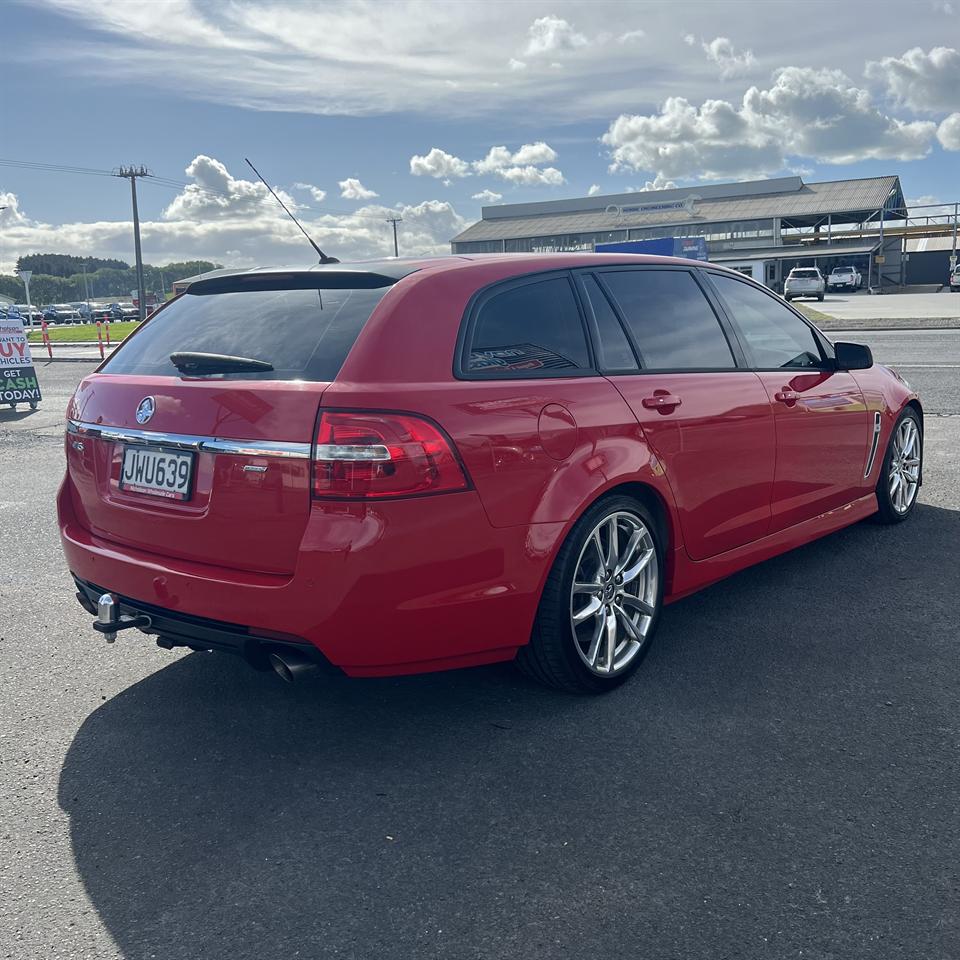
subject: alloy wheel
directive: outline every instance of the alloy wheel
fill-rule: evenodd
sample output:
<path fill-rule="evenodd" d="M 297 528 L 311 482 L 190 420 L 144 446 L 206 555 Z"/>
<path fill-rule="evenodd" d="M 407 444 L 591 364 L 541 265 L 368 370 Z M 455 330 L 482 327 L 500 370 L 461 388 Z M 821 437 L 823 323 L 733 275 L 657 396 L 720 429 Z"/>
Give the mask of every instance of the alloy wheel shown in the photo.
<path fill-rule="evenodd" d="M 916 497 L 919 486 L 921 463 L 921 445 L 919 431 L 916 421 L 911 417 L 906 417 L 898 425 L 892 443 L 892 454 L 888 476 L 888 490 L 892 506 L 900 514 L 906 513 L 912 505 Z"/>
<path fill-rule="evenodd" d="M 643 647 L 655 616 L 658 592 L 659 565 L 653 537 L 641 518 L 631 512 L 619 511 L 604 517 L 586 538 L 576 565 L 570 600 L 570 624 L 578 655 L 592 673 L 605 677 L 616 676 L 627 668 Z"/>

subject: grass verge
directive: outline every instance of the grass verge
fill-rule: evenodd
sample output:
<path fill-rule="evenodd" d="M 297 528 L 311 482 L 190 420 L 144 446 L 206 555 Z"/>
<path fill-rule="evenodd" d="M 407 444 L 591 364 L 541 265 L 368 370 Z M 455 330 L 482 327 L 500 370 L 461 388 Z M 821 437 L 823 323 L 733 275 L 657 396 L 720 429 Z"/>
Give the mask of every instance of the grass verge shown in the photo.
<path fill-rule="evenodd" d="M 97 341 L 97 328 L 95 324 L 73 324 L 48 328 L 48 333 L 52 343 L 62 343 L 82 341 Z M 111 323 L 109 331 L 111 342 L 118 342 L 123 339 L 139 325 L 136 321 Z M 28 332 L 28 338 L 31 343 L 42 343 L 42 332 L 38 327 Z M 104 342 L 106 342 L 106 330 L 103 331 Z"/>
<path fill-rule="evenodd" d="M 820 311 L 816 310 L 804 303 L 800 303 L 795 300 L 790 304 L 808 319 L 818 325 L 824 322 L 828 322 L 833 321 L 833 317 Z"/>

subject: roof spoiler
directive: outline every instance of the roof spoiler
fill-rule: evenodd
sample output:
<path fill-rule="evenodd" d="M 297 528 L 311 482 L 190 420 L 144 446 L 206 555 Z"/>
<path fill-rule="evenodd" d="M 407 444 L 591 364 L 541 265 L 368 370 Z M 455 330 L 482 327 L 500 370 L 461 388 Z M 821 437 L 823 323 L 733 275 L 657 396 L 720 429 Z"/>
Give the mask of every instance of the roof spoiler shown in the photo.
<path fill-rule="evenodd" d="M 208 295 L 232 292 L 331 289 L 375 289 L 391 286 L 402 278 L 369 271 L 324 269 L 306 272 L 260 272 L 235 274 L 198 280 L 188 285 L 186 292 L 191 295 Z"/>

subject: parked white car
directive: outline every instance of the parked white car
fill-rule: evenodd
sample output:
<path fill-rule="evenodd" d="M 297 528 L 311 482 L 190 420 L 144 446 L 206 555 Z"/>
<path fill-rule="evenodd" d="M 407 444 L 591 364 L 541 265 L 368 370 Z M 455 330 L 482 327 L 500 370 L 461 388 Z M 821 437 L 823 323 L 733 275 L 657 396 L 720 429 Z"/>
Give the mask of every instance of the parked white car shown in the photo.
<path fill-rule="evenodd" d="M 784 291 L 784 296 L 787 301 L 800 297 L 814 297 L 819 301 L 823 301 L 824 297 L 826 284 L 823 276 L 818 267 L 796 267 L 791 270 L 785 282 Z"/>
<path fill-rule="evenodd" d="M 949 287 L 951 292 L 955 292 L 960 291 L 960 262 L 953 267 L 949 277 Z"/>
<path fill-rule="evenodd" d="M 860 288 L 862 281 L 861 275 L 855 267 L 851 266 L 840 266 L 833 269 L 827 279 L 827 289 L 831 291 L 838 290 L 849 290 L 854 291 Z"/>

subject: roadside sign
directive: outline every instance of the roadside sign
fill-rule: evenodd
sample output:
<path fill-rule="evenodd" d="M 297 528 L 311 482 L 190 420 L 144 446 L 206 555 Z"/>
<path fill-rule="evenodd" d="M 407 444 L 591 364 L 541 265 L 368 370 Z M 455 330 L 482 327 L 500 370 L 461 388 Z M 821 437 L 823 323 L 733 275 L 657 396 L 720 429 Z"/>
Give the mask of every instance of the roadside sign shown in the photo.
<path fill-rule="evenodd" d="M 958 260 L 957 255 L 951 255 L 949 259 L 950 266 L 953 267 L 957 264 Z"/>
<path fill-rule="evenodd" d="M 876 255 L 874 262 L 879 265 L 884 264 L 886 259 L 884 255 Z"/>
<path fill-rule="evenodd" d="M 41 393 L 32 361 L 32 356 L 22 320 L 18 318 L 8 318 L 0 321 L 0 403 L 12 405 L 22 402 L 28 402 L 34 408 L 41 399 Z"/>

